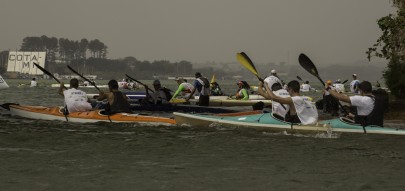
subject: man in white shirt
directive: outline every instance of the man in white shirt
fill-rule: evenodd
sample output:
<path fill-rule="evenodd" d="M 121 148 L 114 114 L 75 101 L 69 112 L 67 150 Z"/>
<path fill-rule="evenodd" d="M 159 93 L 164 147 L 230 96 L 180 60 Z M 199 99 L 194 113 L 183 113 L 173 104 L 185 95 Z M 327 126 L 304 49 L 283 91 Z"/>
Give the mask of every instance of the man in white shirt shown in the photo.
<path fill-rule="evenodd" d="M 357 95 L 358 91 L 358 87 L 360 83 L 359 79 L 358 81 L 357 78 L 357 74 L 354 74 L 352 75 L 353 79 L 350 84 L 350 90 L 352 93 L 356 93 Z"/>
<path fill-rule="evenodd" d="M 281 97 L 276 95 L 271 91 L 267 85 L 264 86 L 266 88 L 266 92 L 263 92 L 263 86 L 263 82 L 260 82 L 258 90 L 259 94 L 266 98 L 266 99 L 270 99 L 280 103 L 289 105 L 289 109 L 285 117 L 286 121 L 293 123 L 301 123 L 305 125 L 315 123 L 318 119 L 318 115 L 317 110 L 314 104 L 305 96 L 301 96 L 299 92 L 300 88 L 299 81 L 294 80 L 287 83 L 287 90 L 291 97 Z"/>
<path fill-rule="evenodd" d="M 383 120 L 382 116 L 378 116 L 372 117 L 371 114 L 383 115 L 383 112 L 378 111 L 374 111 L 375 101 L 376 100 L 372 92 L 372 87 L 371 83 L 367 81 L 362 81 L 358 87 L 360 95 L 350 96 L 351 97 L 339 93 L 329 87 L 331 86 L 326 87 L 325 91 L 329 92 L 331 95 L 341 101 L 349 103 L 353 106 L 357 107 L 357 114 L 349 114 L 348 118 L 349 117 L 354 117 L 355 123 L 360 124 L 364 126 L 369 125 L 378 125 L 382 126 Z M 372 118 L 380 118 L 382 121 L 372 121 Z"/>
<path fill-rule="evenodd" d="M 344 83 L 343 85 L 340 80 L 341 79 L 339 79 L 335 81 L 333 85 L 333 86 L 337 92 L 342 93 L 346 92 L 345 91 Z"/>
<path fill-rule="evenodd" d="M 305 92 L 309 92 L 311 90 L 311 86 L 309 85 L 309 81 L 305 81 L 305 83 L 301 85 L 301 87 L 300 91 Z"/>
<path fill-rule="evenodd" d="M 37 83 L 36 78 L 32 78 L 32 80 L 30 84 L 31 87 L 36 87 L 37 85 Z"/>
<path fill-rule="evenodd" d="M 75 112 L 79 112 L 88 111 L 92 109 L 92 107 L 88 100 L 86 93 L 80 90 L 78 90 L 79 82 L 76 78 L 74 78 L 70 80 L 70 89 L 64 90 L 65 89 L 64 84 L 65 83 L 61 82 L 58 92 L 60 95 L 64 96 L 65 104 L 67 109 L 69 113 Z"/>

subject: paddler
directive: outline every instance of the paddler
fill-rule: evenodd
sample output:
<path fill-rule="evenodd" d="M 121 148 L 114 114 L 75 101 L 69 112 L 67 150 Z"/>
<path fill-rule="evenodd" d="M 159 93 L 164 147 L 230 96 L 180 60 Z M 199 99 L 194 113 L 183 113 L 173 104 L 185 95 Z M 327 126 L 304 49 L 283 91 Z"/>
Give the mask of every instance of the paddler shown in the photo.
<path fill-rule="evenodd" d="M 36 87 L 37 86 L 37 82 L 35 77 L 33 78 L 32 79 L 30 83 L 30 87 Z"/>
<path fill-rule="evenodd" d="M 190 94 L 189 97 L 186 98 L 186 102 L 188 102 L 194 94 L 197 90 L 199 95 L 199 100 L 198 105 L 201 106 L 209 106 L 210 87 L 210 83 L 206 77 L 203 77 L 201 73 L 199 72 L 195 73 L 195 75 L 196 79 L 193 84 L 194 88 Z"/>
<path fill-rule="evenodd" d="M 336 79 L 338 80 L 335 80 L 333 85 L 332 86 L 334 87 L 336 91 L 340 93 L 344 93 L 345 92 L 345 88 L 343 82 L 342 84 L 340 79 Z"/>
<path fill-rule="evenodd" d="M 309 81 L 305 81 L 301 86 L 301 91 L 304 92 L 308 92 L 312 89 L 310 85 L 309 86 Z"/>
<path fill-rule="evenodd" d="M 67 109 L 66 113 L 79 112 L 88 111 L 92 109 L 92 107 L 88 100 L 86 93 L 83 91 L 78 89 L 79 85 L 79 81 L 75 78 L 74 78 L 70 80 L 70 88 L 66 90 L 63 89 L 65 89 L 64 82 L 61 82 L 59 87 L 58 92 L 60 95 L 64 96 L 65 105 Z"/>
<path fill-rule="evenodd" d="M 353 79 L 350 84 L 350 91 L 353 93 L 357 94 L 359 90 L 358 87 L 360 83 L 360 82 L 357 78 L 357 74 L 354 74 L 352 75 Z"/>
<path fill-rule="evenodd" d="M 383 126 L 384 102 L 381 102 L 380 99 L 372 94 L 372 87 L 371 83 L 367 81 L 363 81 L 358 85 L 359 95 L 350 96 L 350 97 L 344 94 L 341 94 L 333 90 L 331 86 L 326 86 L 325 91 L 329 93 L 334 97 L 341 101 L 349 103 L 353 106 L 357 107 L 357 114 L 350 113 L 347 117 L 354 118 L 355 124 L 360 124 L 364 126 L 370 125 L 374 125 Z"/>
<path fill-rule="evenodd" d="M 273 114 L 277 114 L 279 116 L 284 120 L 285 116 L 287 113 L 289 109 L 289 105 L 285 104 L 283 104 L 283 105 L 276 101 L 272 100 L 272 112 Z M 287 98 L 285 97 L 290 97 L 290 96 L 286 89 L 284 89 L 280 83 L 276 82 L 277 83 L 271 84 L 271 88 L 269 88 L 274 94 L 280 97 Z M 267 97 L 266 92 L 258 90 L 259 95 L 264 96 L 262 97 Z M 269 83 L 266 83 L 266 84 L 270 86 Z"/>
<path fill-rule="evenodd" d="M 311 124 L 315 123 L 318 119 L 318 115 L 316 107 L 312 103 L 306 96 L 301 96 L 299 90 L 300 92 L 300 83 L 294 79 L 287 84 L 287 90 L 291 97 L 281 97 L 274 94 L 270 89 L 265 81 L 265 86 L 266 92 L 263 92 L 263 82 L 260 81 L 258 91 L 267 99 L 273 100 L 280 103 L 289 105 L 289 109 L 287 113 L 284 117 L 286 121 L 294 123 Z"/>
<path fill-rule="evenodd" d="M 220 96 L 224 95 L 218 83 L 214 81 L 215 82 L 211 82 L 211 95 L 214 96 Z"/>
<path fill-rule="evenodd" d="M 171 98 L 171 100 L 178 99 L 184 99 L 188 97 L 192 91 L 193 91 L 194 87 L 193 85 L 187 82 L 187 80 L 181 77 L 179 77 L 174 80 L 178 83 L 178 88 L 174 94 Z"/>
<path fill-rule="evenodd" d="M 115 80 L 110 80 L 108 83 L 109 88 L 109 92 L 105 93 L 102 91 L 100 91 L 99 96 L 97 99 L 99 101 L 103 101 L 101 100 L 107 99 L 108 103 L 105 109 L 105 114 L 112 115 L 110 114 L 119 113 L 131 113 L 130 104 L 128 103 L 127 96 L 122 93 L 122 92 L 118 90 L 119 86 L 117 81 Z"/>
<path fill-rule="evenodd" d="M 171 93 L 170 92 L 171 90 L 165 87 L 162 87 L 161 82 L 158 80 L 154 80 L 153 82 L 154 92 L 150 93 L 149 94 L 149 89 L 147 85 L 145 85 L 146 93 L 146 99 L 142 100 L 142 104 L 170 104 L 169 102 L 172 97 Z"/>
<path fill-rule="evenodd" d="M 238 89 L 236 95 L 235 94 L 235 99 L 240 100 L 249 100 L 249 94 L 248 89 L 250 89 L 250 87 L 247 83 L 246 81 L 240 81 L 236 84 L 238 85 Z"/>

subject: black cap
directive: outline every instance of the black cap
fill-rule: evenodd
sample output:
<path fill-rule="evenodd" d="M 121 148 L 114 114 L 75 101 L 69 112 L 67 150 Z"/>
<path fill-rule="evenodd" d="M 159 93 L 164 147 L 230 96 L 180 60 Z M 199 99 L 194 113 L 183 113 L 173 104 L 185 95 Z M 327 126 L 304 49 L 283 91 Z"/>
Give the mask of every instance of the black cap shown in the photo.
<path fill-rule="evenodd" d="M 195 77 L 201 77 L 202 76 L 200 72 L 196 72 L 195 75 Z"/>

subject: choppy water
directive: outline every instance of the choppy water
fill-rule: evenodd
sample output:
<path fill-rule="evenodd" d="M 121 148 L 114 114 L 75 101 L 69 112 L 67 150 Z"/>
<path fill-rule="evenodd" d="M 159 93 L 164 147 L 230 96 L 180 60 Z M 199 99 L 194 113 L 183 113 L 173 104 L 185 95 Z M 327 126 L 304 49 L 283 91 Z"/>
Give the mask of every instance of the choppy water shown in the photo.
<path fill-rule="evenodd" d="M 103 123 L 93 124 L 80 124 L 50 121 L 31 120 L 0 115 L 0 190 L 403 190 L 405 186 L 405 136 L 351 134 L 313 135 L 275 133 L 246 129 L 216 127 L 207 129 L 188 127 L 138 126 L 140 125 Z M 35 88 L 15 88 L 19 81 L 6 80 L 12 88 L 0 91 L 0 103 L 11 102 L 34 105 L 61 105 L 63 99 L 56 93 L 57 89 L 46 86 Z M 85 89 L 89 93 L 97 91 Z"/>

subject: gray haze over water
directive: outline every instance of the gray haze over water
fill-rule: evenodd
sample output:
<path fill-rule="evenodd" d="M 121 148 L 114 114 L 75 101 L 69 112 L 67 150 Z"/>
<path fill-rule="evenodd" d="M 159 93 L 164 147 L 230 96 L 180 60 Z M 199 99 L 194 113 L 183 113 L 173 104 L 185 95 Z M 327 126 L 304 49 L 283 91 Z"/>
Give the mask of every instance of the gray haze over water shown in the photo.
<path fill-rule="evenodd" d="M 54 0 L 2 0 L 0 8 L 0 21 L 2 28 L 0 39 L 0 50 L 18 49 L 24 37 L 45 35 L 49 37 L 68 38 L 72 40 L 89 39 L 99 39 L 109 47 L 108 58 L 122 58 L 128 56 L 133 56 L 140 60 L 168 60 L 173 62 L 185 60 L 195 63 L 216 62 L 235 62 L 235 52 L 245 51 L 256 63 L 280 62 L 295 63 L 300 52 L 306 53 L 319 64 L 350 63 L 366 59 L 365 51 L 372 45 L 381 33 L 376 22 L 379 18 L 395 12 L 389 0 L 284 0 L 206 0 L 202 1 L 192 0 L 85 0 L 72 0 L 68 1 Z"/>

